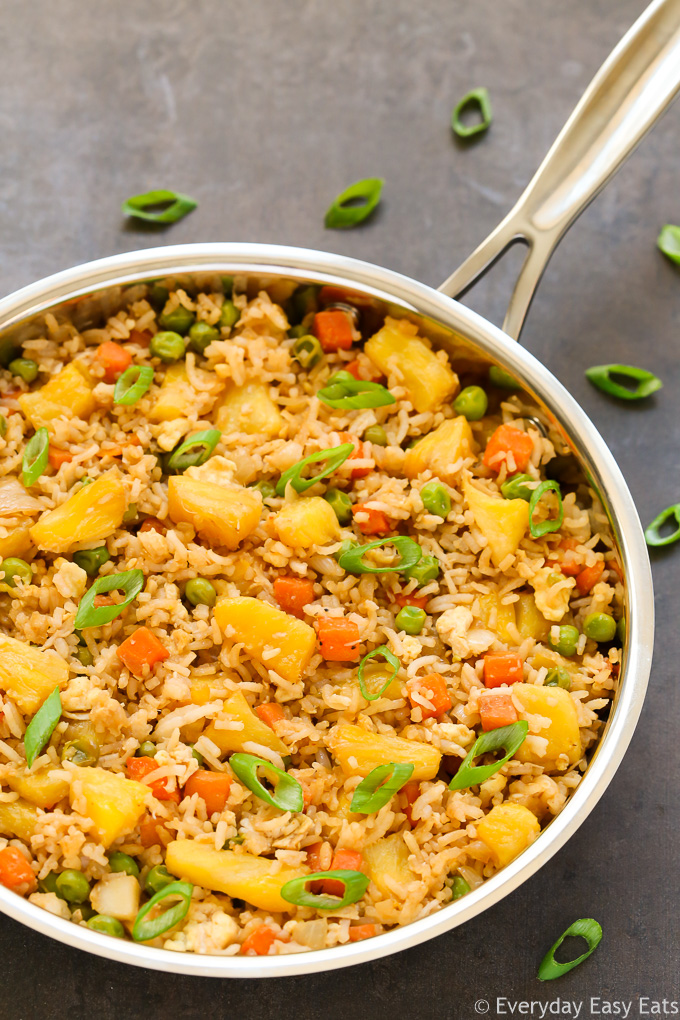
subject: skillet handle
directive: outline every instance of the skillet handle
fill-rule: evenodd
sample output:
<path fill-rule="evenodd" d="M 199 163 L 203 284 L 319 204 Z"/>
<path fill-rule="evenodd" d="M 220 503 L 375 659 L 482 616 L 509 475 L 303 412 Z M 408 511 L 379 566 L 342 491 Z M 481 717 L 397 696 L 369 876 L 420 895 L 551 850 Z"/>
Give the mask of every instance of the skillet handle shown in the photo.
<path fill-rule="evenodd" d="M 680 88 L 680 0 L 654 0 L 622 39 L 595 76 L 518 202 L 494 231 L 438 289 L 453 298 L 464 294 L 514 242 L 523 241 L 529 248 L 509 305 L 502 329 L 512 338 L 518 339 L 535 290 L 552 253 L 565 231 L 610 179 L 671 102 Z"/>

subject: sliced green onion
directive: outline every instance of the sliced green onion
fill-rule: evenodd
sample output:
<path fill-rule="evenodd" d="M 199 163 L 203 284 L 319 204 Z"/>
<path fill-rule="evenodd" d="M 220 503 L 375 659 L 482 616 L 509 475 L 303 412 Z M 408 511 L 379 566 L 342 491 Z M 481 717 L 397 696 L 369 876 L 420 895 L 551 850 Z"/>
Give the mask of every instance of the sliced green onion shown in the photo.
<path fill-rule="evenodd" d="M 30 768 L 49 740 L 55 728 L 61 717 L 62 709 L 59 687 L 57 686 L 47 698 L 41 707 L 33 717 L 26 730 L 24 740 L 24 745 L 27 763 Z"/>
<path fill-rule="evenodd" d="M 247 753 L 237 752 L 230 757 L 229 764 L 236 775 L 257 797 L 269 805 L 284 811 L 299 812 L 303 810 L 304 802 L 302 786 L 296 779 L 266 760 Z M 258 769 L 263 769 L 266 778 L 276 787 L 273 796 L 264 786 L 257 775 Z"/>
<path fill-rule="evenodd" d="M 564 517 L 564 510 L 559 483 L 553 480 L 543 481 L 533 492 L 529 504 L 530 533 L 535 538 L 541 537 L 548 533 L 558 531 L 562 524 Z M 558 515 L 556 519 L 535 523 L 533 519 L 534 512 L 543 495 L 550 491 L 555 492 L 558 502 Z"/>
<path fill-rule="evenodd" d="M 159 189 L 128 198 L 122 205 L 122 211 L 124 215 L 150 222 L 159 223 L 172 223 L 176 222 L 195 209 L 198 203 L 189 196 L 164 189 Z M 161 209 L 153 208 L 162 205 Z"/>
<path fill-rule="evenodd" d="M 138 912 L 132 930 L 132 938 L 138 942 L 148 941 L 154 939 L 179 923 L 188 914 L 194 886 L 190 883 L 177 881 L 171 883 L 158 891 Z M 146 917 L 156 905 L 171 897 L 179 897 L 180 901 L 159 915 L 147 921 Z"/>
<path fill-rule="evenodd" d="M 187 439 L 173 451 L 167 461 L 167 470 L 176 473 L 183 473 L 188 467 L 199 466 L 205 463 L 213 453 L 221 437 L 221 432 L 215 428 L 196 433 Z"/>
<path fill-rule="evenodd" d="M 110 622 L 118 616 L 126 607 L 132 603 L 144 586 L 144 574 L 139 568 L 98 578 L 81 599 L 74 623 L 74 629 L 79 630 L 91 627 L 101 626 Z M 96 595 L 106 593 L 118 589 L 122 590 L 125 594 L 125 599 L 119 604 L 94 607 L 94 601 Z"/>
<path fill-rule="evenodd" d="M 34 484 L 43 473 L 47 465 L 49 450 L 49 434 L 47 428 L 41 426 L 28 442 L 25 448 L 22 463 L 22 476 L 23 484 L 27 488 Z"/>
<path fill-rule="evenodd" d="M 645 538 L 648 545 L 654 547 L 660 547 L 672 544 L 680 539 L 680 503 L 669 506 L 663 510 L 650 524 L 645 531 Z M 661 529 L 665 524 L 674 519 L 677 525 L 674 531 L 664 537 L 661 533 Z"/>
<path fill-rule="evenodd" d="M 364 409 L 390 405 L 395 403 L 395 399 L 388 389 L 379 383 L 355 379 L 349 372 L 339 371 L 330 377 L 326 385 L 317 392 L 317 397 L 328 406 L 339 409 Z"/>
<path fill-rule="evenodd" d="M 405 536 L 396 536 L 398 537 L 379 539 L 367 544 L 352 547 L 344 551 L 338 558 L 339 566 L 351 573 L 356 574 L 368 573 L 377 574 L 389 572 L 405 572 L 417 564 L 422 555 L 421 547 L 412 538 Z M 364 564 L 363 556 L 372 549 L 386 546 L 393 545 L 401 557 L 397 565 L 391 566 L 375 567 Z"/>
<path fill-rule="evenodd" d="M 311 369 L 320 361 L 323 356 L 323 351 L 319 340 L 313 335 L 304 333 L 296 340 L 291 349 L 294 357 L 305 370 Z"/>
<path fill-rule="evenodd" d="M 409 780 L 415 767 L 412 763 L 391 763 L 374 768 L 360 783 L 356 788 L 350 806 L 350 811 L 367 814 L 375 813 L 388 803 L 391 799 Z"/>
<path fill-rule="evenodd" d="M 361 899 L 366 891 L 369 883 L 369 877 L 361 872 L 350 870 L 332 870 L 301 876 L 286 883 L 281 888 L 280 893 L 283 899 L 298 906 L 305 906 L 320 910 L 335 910 L 343 908 Z M 307 887 L 314 882 L 321 881 L 327 879 L 340 880 L 344 885 L 344 893 L 342 897 L 325 894 L 316 894 L 309 891 Z"/>
<path fill-rule="evenodd" d="M 342 229 L 354 227 L 368 218 L 377 206 L 380 200 L 384 179 L 380 178 L 366 178 L 352 184 L 335 198 L 325 215 L 325 227 L 332 229 Z M 359 202 L 362 204 L 347 204 Z"/>
<path fill-rule="evenodd" d="M 378 700 L 394 680 L 400 667 L 400 661 L 389 649 L 387 645 L 381 645 L 365 655 L 361 661 L 358 668 L 358 677 L 361 694 L 368 702 Z M 378 656 L 383 657 L 389 664 L 392 668 L 392 673 L 380 689 L 376 694 L 372 694 L 367 690 L 364 674 L 368 661 Z"/>
<path fill-rule="evenodd" d="M 345 443 L 337 447 L 318 451 L 304 458 L 285 471 L 281 476 L 276 486 L 276 493 L 280 496 L 284 496 L 287 483 L 291 483 L 296 492 L 303 493 L 317 482 L 330 475 L 346 461 L 355 448 L 354 443 Z M 302 473 L 307 466 L 321 461 L 327 461 L 326 465 L 320 473 L 308 479 L 302 478 Z"/>
<path fill-rule="evenodd" d="M 454 108 L 451 119 L 451 125 L 454 132 L 459 138 L 468 138 L 486 131 L 492 122 L 492 113 L 488 89 L 481 87 L 471 91 L 462 98 Z M 474 111 L 479 114 L 480 120 L 473 123 L 464 123 L 461 116 L 470 111 Z"/>
<path fill-rule="evenodd" d="M 487 780 L 509 761 L 524 741 L 528 732 L 528 724 L 524 719 L 515 723 L 486 732 L 479 736 L 468 753 L 449 785 L 450 790 L 465 789 L 474 785 L 478 785 Z M 473 766 L 474 759 L 483 754 L 500 750 L 505 750 L 505 756 L 499 760 L 485 766 Z"/>
<path fill-rule="evenodd" d="M 662 229 L 657 240 L 657 244 L 662 253 L 675 262 L 680 264 L 680 227 L 673 225 L 665 225 Z"/>
<path fill-rule="evenodd" d="M 539 980 L 544 981 L 551 980 L 567 973 L 587 959 L 598 946 L 603 936 L 602 928 L 598 922 L 591 918 L 582 918 L 571 924 L 550 949 L 540 964 L 537 976 Z M 582 937 L 588 944 L 588 950 L 574 960 L 563 963 L 557 962 L 554 958 L 555 953 L 567 936 L 576 937 Z"/>
<path fill-rule="evenodd" d="M 646 370 L 632 366 L 616 364 L 606 364 L 592 367 L 586 370 L 585 375 L 590 382 L 605 393 L 626 400 L 637 400 L 645 398 L 662 388 L 662 381 L 654 374 Z M 633 389 L 615 381 L 611 376 L 618 376 L 638 383 Z"/>
<path fill-rule="evenodd" d="M 153 381 L 154 371 L 151 366 L 130 365 L 121 375 L 116 382 L 114 390 L 114 404 L 126 406 L 133 406 L 148 391 Z"/>

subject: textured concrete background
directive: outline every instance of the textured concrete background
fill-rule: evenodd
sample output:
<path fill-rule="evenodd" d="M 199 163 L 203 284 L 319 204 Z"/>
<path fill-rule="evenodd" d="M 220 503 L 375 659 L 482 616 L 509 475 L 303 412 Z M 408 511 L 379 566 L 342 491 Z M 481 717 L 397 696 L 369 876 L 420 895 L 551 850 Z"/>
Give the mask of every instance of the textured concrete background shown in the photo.
<path fill-rule="evenodd" d="M 5 293 L 52 272 L 93 258 L 155 244 L 208 240 L 249 240 L 325 248 L 386 265 L 436 286 L 499 220 L 521 191 L 600 63 L 643 7 L 642 0 L 575 0 L 561 5 L 533 0 L 335 0 L 249 0 L 248 4 L 216 0 L 93 0 L 2 0 L 3 56 L 0 66 L 0 292 Z M 597 809 L 565 848 L 520 890 L 470 924 L 398 957 L 326 975 L 261 983 L 203 981 L 126 968 L 75 952 L 0 917 L 1 1020 L 90 1016 L 103 1020 L 141 1017 L 345 1020 L 351 1016 L 474 1017 L 474 1001 L 494 998 L 583 1001 L 587 1017 L 589 996 L 635 1001 L 638 995 L 679 1000 L 678 957 L 677 781 L 680 774 L 677 737 L 679 648 L 676 548 L 654 558 L 658 619 L 657 650 L 648 700 L 629 754 Z M 618 458 L 644 521 L 680 496 L 679 373 L 680 275 L 654 248 L 658 228 L 678 221 L 678 104 L 564 240 L 541 286 L 522 339 L 579 398 Z M 574 918 L 592 915 L 602 922 L 606 940 L 588 963 L 552 986 L 535 981 L 536 967 L 549 944 Z M 588 386 L 582 370 L 600 360 L 642 364 L 664 377 L 664 390 L 643 406 L 621 406 Z M 126 224 L 119 214 L 120 200 L 153 187 L 171 187 L 197 197 L 201 206 L 184 221 L 162 232 Z M 371 223 L 351 233 L 325 231 L 322 218 L 329 200 L 350 182 L 374 174 L 387 178 L 383 204 Z M 483 141 L 464 150 L 451 137 L 448 117 L 457 98 L 480 83 L 491 90 L 496 121 Z M 481 312 L 500 318 L 514 267 L 502 264 L 472 299 Z"/>

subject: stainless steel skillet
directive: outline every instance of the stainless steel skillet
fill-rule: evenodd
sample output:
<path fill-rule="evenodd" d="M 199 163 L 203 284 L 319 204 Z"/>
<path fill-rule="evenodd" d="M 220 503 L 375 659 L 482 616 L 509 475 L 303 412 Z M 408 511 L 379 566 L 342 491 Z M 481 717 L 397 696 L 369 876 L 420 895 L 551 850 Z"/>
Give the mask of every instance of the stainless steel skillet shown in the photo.
<path fill-rule="evenodd" d="M 132 284 L 162 277 L 180 279 L 190 287 L 218 272 L 242 274 L 250 287 L 278 280 L 322 283 L 339 288 L 350 301 L 373 311 L 409 316 L 460 362 L 501 364 L 521 382 L 524 397 L 555 439 L 575 457 L 584 478 L 602 503 L 616 540 L 626 581 L 628 633 L 620 689 L 605 732 L 579 788 L 564 809 L 526 852 L 478 889 L 437 913 L 366 942 L 301 954 L 261 958 L 176 954 L 106 937 L 53 916 L 0 887 L 0 909 L 26 925 L 68 944 L 114 960 L 156 969 L 203 976 L 258 977 L 301 974 L 364 962 L 412 946 L 465 922 L 509 893 L 547 861 L 580 825 L 606 789 L 628 745 L 639 716 L 649 676 L 653 639 L 653 595 L 648 559 L 642 531 L 627 487 L 603 440 L 573 398 L 545 368 L 510 339 L 518 336 L 534 291 L 549 256 L 568 226 L 623 162 L 680 88 L 680 0 L 656 0 L 635 24 L 599 72 L 516 207 L 438 292 L 390 271 L 339 256 L 292 248 L 242 244 L 201 244 L 153 249 L 104 259 L 50 277 L 0 301 L 0 341 L 15 342 L 41 331 L 46 313 L 71 316 L 82 328 L 117 309 Z M 522 239 L 529 248 L 502 331 L 453 300 L 495 261 L 510 243 Z"/>

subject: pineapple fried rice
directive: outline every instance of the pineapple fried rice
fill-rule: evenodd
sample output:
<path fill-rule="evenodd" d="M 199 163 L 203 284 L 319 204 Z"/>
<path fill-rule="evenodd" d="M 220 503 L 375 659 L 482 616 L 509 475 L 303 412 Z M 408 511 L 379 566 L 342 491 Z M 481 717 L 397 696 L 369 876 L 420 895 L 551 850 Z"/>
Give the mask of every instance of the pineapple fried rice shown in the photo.
<path fill-rule="evenodd" d="M 424 917 L 478 886 L 530 844 L 576 789 L 616 688 L 621 653 L 623 585 L 618 556 L 605 514 L 585 485 L 551 482 L 560 452 L 546 420 L 502 372 L 449 359 L 405 319 L 377 319 L 375 310 L 326 288 L 279 285 L 258 291 L 245 279 L 207 278 L 201 289 L 141 284 L 126 291 L 123 307 L 98 328 L 83 330 L 48 313 L 40 336 L 28 340 L 1 379 L 0 498 L 0 882 L 54 914 L 102 932 L 178 952 L 264 955 L 302 952 L 364 939 Z"/>

